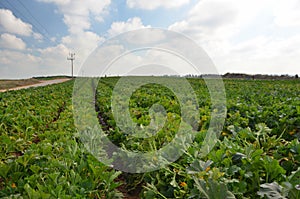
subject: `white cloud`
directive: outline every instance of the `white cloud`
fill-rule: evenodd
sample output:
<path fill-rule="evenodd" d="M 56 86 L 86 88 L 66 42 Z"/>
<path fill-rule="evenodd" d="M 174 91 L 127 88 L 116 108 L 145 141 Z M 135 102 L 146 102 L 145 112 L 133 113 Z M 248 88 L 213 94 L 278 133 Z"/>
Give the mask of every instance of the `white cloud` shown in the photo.
<path fill-rule="evenodd" d="M 104 40 L 105 39 L 92 32 L 88 31 L 84 32 L 82 32 L 75 35 L 71 35 L 63 37 L 62 39 L 62 43 L 70 49 L 79 50 L 81 50 L 87 53 L 91 52 L 96 46 L 97 48 L 98 43 Z"/>
<path fill-rule="evenodd" d="M 108 31 L 110 37 L 115 36 L 121 33 L 133 30 L 136 30 L 142 28 L 148 28 L 152 26 L 144 26 L 140 18 L 138 17 L 133 17 L 135 18 L 130 18 L 125 22 L 121 21 L 112 23 L 112 24 L 109 30 Z"/>
<path fill-rule="evenodd" d="M 237 19 L 238 11 L 232 4 L 227 1 L 219 0 L 202 0 L 190 11 L 187 19 L 177 22 L 168 27 L 170 28 L 168 29 L 184 33 L 193 38 L 194 39 L 204 41 L 210 39 L 222 39 L 229 36 L 233 34 L 234 30 L 233 26 Z"/>
<path fill-rule="evenodd" d="M 39 33 L 33 33 L 33 38 L 39 41 L 40 43 L 43 39 L 43 35 L 42 35 Z"/>
<path fill-rule="evenodd" d="M 66 36 L 61 39 L 61 44 L 66 47 L 70 51 L 76 53 L 75 68 L 75 74 L 79 71 L 79 67 L 83 64 L 85 60 L 93 50 L 97 47 L 98 43 L 105 39 L 90 30 L 91 26 L 91 18 L 99 22 L 103 20 L 103 16 L 107 14 L 107 9 L 111 2 L 110 0 L 84 0 L 86 1 L 78 0 L 38 0 L 41 2 L 49 3 L 53 3 L 57 5 L 59 13 L 63 14 L 63 21 L 67 26 L 70 34 Z M 65 62 L 67 53 L 63 59 Z"/>
<path fill-rule="evenodd" d="M 0 35 L 0 48 L 10 49 L 23 50 L 26 48 L 26 44 L 24 43 L 22 39 L 19 38 L 14 35 L 6 33 Z"/>
<path fill-rule="evenodd" d="M 191 66 L 181 58 L 175 55 L 168 52 L 152 49 L 145 49 L 124 54 L 126 52 L 129 50 L 126 46 L 118 45 L 113 43 L 103 47 L 96 50 L 93 55 L 89 58 L 87 63 L 85 63 L 84 74 L 89 76 L 108 75 L 134 75 L 138 74 L 147 75 L 162 75 L 162 66 L 170 71 L 178 72 L 172 74 L 186 74 L 192 71 Z"/>
<path fill-rule="evenodd" d="M 70 63 L 68 62 L 66 58 L 69 52 L 68 48 L 60 43 L 59 45 L 42 49 L 30 49 L 27 51 L 23 52 L 8 50 L 0 50 L 0 66 L 1 64 L 0 71 L 0 78 L 27 78 L 35 76 L 58 75 L 70 75 L 71 73 Z M 34 56 L 32 52 L 40 55 Z"/>
<path fill-rule="evenodd" d="M 300 37 L 299 35 L 287 38 L 279 38 L 263 36 L 259 36 L 246 40 L 235 45 L 232 44 L 227 47 L 228 52 L 223 52 L 216 54 L 210 53 L 213 60 L 221 73 L 232 72 L 240 72 L 254 74 L 262 73 L 265 74 L 295 74 L 300 73 L 300 50 L 298 46 L 300 45 Z"/>
<path fill-rule="evenodd" d="M 103 47 L 96 50 L 92 57 L 89 59 L 85 70 L 86 74 L 95 75 L 101 75 L 104 69 L 103 67 L 108 67 L 104 74 L 116 75 L 135 74 L 137 73 L 146 75 L 161 74 L 167 70 L 162 70 L 162 67 L 154 67 L 154 65 L 164 66 L 164 68 L 172 69 L 181 74 L 187 74 L 195 71 L 191 65 L 180 56 L 183 54 L 190 58 L 192 57 L 197 60 L 198 57 L 202 55 L 198 48 L 196 49 L 188 43 L 189 40 L 185 38 L 183 39 L 179 37 L 175 33 L 168 34 L 168 32 L 158 29 L 143 29 L 131 32 L 128 32 L 120 38 L 121 37 L 112 38 L 109 42 L 105 42 Z M 206 66 L 208 62 L 197 62 L 197 64 L 202 64 Z M 140 69 L 133 71 L 137 67 Z M 139 68 L 144 65 L 146 67 Z"/>
<path fill-rule="evenodd" d="M 237 0 L 201 0 L 192 8 L 185 19 L 181 21 L 176 22 L 168 27 L 169 29 L 187 34 L 190 37 L 198 41 L 211 41 L 215 40 L 224 41 L 232 38 L 237 36 L 245 29 L 250 28 L 248 27 L 254 23 L 260 24 L 259 23 L 263 15 L 267 15 L 271 12 L 273 7 L 274 1 L 268 0 L 261 1 L 257 0 L 235 1 Z M 266 24 L 267 27 L 271 24 Z"/>
<path fill-rule="evenodd" d="M 299 13 L 300 7 L 300 1 L 298 0 L 280 0 L 282 1 L 278 1 L 275 5 L 274 8 L 275 24 L 281 27 L 291 27 L 300 26 L 300 11 Z"/>
<path fill-rule="evenodd" d="M 78 34 L 74 35 L 70 35 L 62 38 L 62 44 L 66 46 L 69 50 L 75 53 L 76 53 L 75 68 L 75 75 L 79 71 L 81 66 L 89 55 L 90 55 L 100 42 L 104 41 L 104 38 L 99 36 L 96 34 L 92 32 L 86 31 L 87 32 L 82 32 Z"/>
<path fill-rule="evenodd" d="M 70 33 L 72 34 L 76 34 L 89 29 L 91 25 L 90 21 L 90 17 L 94 17 L 97 21 L 100 21 L 101 17 L 105 14 L 107 13 L 106 10 L 108 6 L 109 6 L 111 1 L 109 0 L 84 0 L 86 1 L 78 0 L 39 0 L 40 2 L 53 3 L 57 5 L 59 10 L 64 16 L 64 22 L 68 27 Z"/>
<path fill-rule="evenodd" d="M 131 31 L 126 34 L 126 38 L 125 39 L 128 43 L 133 44 L 140 46 L 144 46 L 148 44 L 152 45 L 162 43 L 160 42 L 165 42 L 165 39 L 168 39 L 166 34 L 165 34 L 164 30 L 153 29 L 148 26 L 147 27 L 137 28 L 132 30 L 139 30 L 137 31 Z"/>
<path fill-rule="evenodd" d="M 67 60 L 67 55 L 68 57 L 69 50 L 66 46 L 62 44 L 58 44 L 57 46 L 45 48 L 46 49 L 41 49 L 37 50 L 40 52 L 40 58 L 43 60 L 40 62 L 40 66 L 39 70 L 40 74 L 45 74 L 49 75 L 54 74 L 65 74 L 70 75 L 71 73 L 70 64 Z"/>
<path fill-rule="evenodd" d="M 39 2 L 54 3 L 58 5 L 64 5 L 69 4 L 71 0 L 38 0 Z"/>
<path fill-rule="evenodd" d="M 170 25 L 169 29 L 184 33 L 202 46 L 212 59 L 221 73 L 232 72 L 293 74 L 300 73 L 300 22 L 300 2 L 296 0 L 251 0 L 240 1 L 234 0 L 200 0 L 189 12 L 184 14 L 186 18 Z M 98 22 L 103 22 L 108 12 L 111 0 L 37 0 L 42 2 L 51 3 L 57 5 L 57 12 L 63 15 L 63 20 L 68 28 L 70 34 L 61 38 L 51 38 L 52 41 L 61 42 L 58 45 L 42 49 L 27 49 L 22 36 L 31 37 L 37 40 L 43 40 L 42 34 L 33 32 L 31 25 L 17 18 L 10 10 L 0 9 L 0 78 L 19 77 L 30 77 L 34 75 L 71 74 L 70 63 L 67 59 L 69 51 L 75 52 L 75 74 L 78 73 L 80 67 L 91 52 L 104 38 L 92 31 L 91 18 Z M 175 67 L 181 72 L 185 72 L 187 67 L 183 62 L 172 55 L 155 51 L 150 51 L 145 54 L 141 52 L 133 53 L 123 57 L 115 63 L 110 73 L 119 74 L 126 71 L 131 67 L 141 64 L 159 63 Z M 127 6 L 131 8 L 150 10 L 161 8 L 172 9 L 188 4 L 191 0 L 168 0 L 162 1 L 154 0 L 150 1 L 142 0 L 127 0 Z M 151 26 L 143 24 L 143 15 L 140 16 L 113 22 L 106 35 L 112 37 L 121 33 Z M 169 42 L 169 37 L 158 32 L 154 35 L 149 30 L 149 34 L 137 35 L 133 34 L 128 36 L 128 40 L 134 45 L 146 45 L 154 41 Z M 117 43 L 109 49 L 105 49 L 102 55 L 103 60 L 112 58 L 117 52 L 124 51 L 124 47 Z M 94 75 L 101 62 L 97 56 L 94 64 L 96 68 L 84 73 Z M 174 45 L 181 49 L 185 47 L 177 41 Z M 190 52 L 195 54 L 199 52 Z"/>
<path fill-rule="evenodd" d="M 126 2 L 128 7 L 131 8 L 136 8 L 148 10 L 152 10 L 161 7 L 168 8 L 175 8 L 180 7 L 190 2 L 190 0 L 152 0 L 127 0 Z"/>
<path fill-rule="evenodd" d="M 20 35 L 25 36 L 31 36 L 32 32 L 32 25 L 29 24 L 24 22 L 20 19 L 15 17 L 11 11 L 6 9 L 0 9 L 0 31 L 2 32 L 6 32 Z"/>
<path fill-rule="evenodd" d="M 41 60 L 40 58 L 27 53 L 20 52 L 8 50 L 0 50 L 0 66 L 1 64 L 0 71 L 0 78 L 26 78 L 31 77 L 35 75 L 39 75 L 39 72 L 38 67 Z"/>
<path fill-rule="evenodd" d="M 62 44 L 60 44 L 58 45 L 53 47 L 49 47 L 44 49 L 41 49 L 37 50 L 41 53 L 41 57 L 44 58 L 55 58 L 57 60 L 61 60 L 61 59 L 65 60 L 67 55 L 68 55 L 69 51 L 67 47 Z M 52 63 L 49 65 L 53 65 Z"/>
<path fill-rule="evenodd" d="M 230 72 L 265 73 L 289 73 L 291 74 L 300 73 L 300 68 L 298 64 L 300 60 L 299 39 L 297 29 L 290 29 L 288 33 L 282 34 L 283 29 L 279 28 L 289 27 L 298 28 L 300 27 L 299 1 L 294 0 L 282 1 L 272 1 L 268 0 L 262 1 L 255 0 L 251 1 L 219 0 L 202 0 L 190 11 L 188 17 L 169 26 L 169 30 L 174 30 L 185 34 L 193 39 L 207 51 L 221 73 Z"/>
<path fill-rule="evenodd" d="M 53 42 L 56 42 L 57 38 L 56 37 L 52 37 L 49 39 Z"/>

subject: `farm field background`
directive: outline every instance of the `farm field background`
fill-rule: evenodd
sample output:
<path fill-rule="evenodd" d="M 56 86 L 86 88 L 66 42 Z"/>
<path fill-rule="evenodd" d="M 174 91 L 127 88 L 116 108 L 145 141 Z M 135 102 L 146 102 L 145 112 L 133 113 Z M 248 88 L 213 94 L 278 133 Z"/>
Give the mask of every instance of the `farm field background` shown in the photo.
<path fill-rule="evenodd" d="M 209 125 L 211 108 L 209 93 L 203 80 L 194 78 L 188 79 L 197 96 L 199 105 L 199 120 L 197 126 L 197 134 L 195 140 L 182 157 L 167 167 L 160 170 L 142 174 L 131 174 L 118 171 L 102 164 L 84 148 L 74 124 L 72 105 L 72 97 L 74 80 L 60 84 L 23 90 L 0 93 L 0 197 L 13 198 L 197 198 L 300 198 L 300 80 L 235 80 L 225 79 L 227 116 L 219 140 L 211 152 L 205 157 L 200 159 L 198 152 L 201 147 Z M 112 91 L 119 78 L 110 77 L 101 79 L 98 85 L 95 106 L 100 123 L 110 139 L 117 145 L 133 151 L 153 151 L 163 146 L 174 138 L 180 122 L 180 106 L 177 98 L 167 89 L 158 85 L 146 85 L 137 90 L 132 96 L 130 102 L 130 113 L 133 120 L 140 126 L 147 126 L 150 122 L 149 109 L 155 102 L 163 105 L 166 111 L 166 122 L 161 130 L 154 136 L 148 139 L 139 139 L 124 135 L 116 125 L 112 113 L 110 103 Z M 178 81 L 175 77 L 172 81 Z"/>
<path fill-rule="evenodd" d="M 12 80 L 0 80 L 0 92 L 3 92 L 11 90 L 18 90 L 31 87 L 36 87 L 45 86 L 49 84 L 57 83 L 61 83 L 70 79 L 66 76 L 53 76 L 51 77 L 37 77 L 28 79 Z"/>

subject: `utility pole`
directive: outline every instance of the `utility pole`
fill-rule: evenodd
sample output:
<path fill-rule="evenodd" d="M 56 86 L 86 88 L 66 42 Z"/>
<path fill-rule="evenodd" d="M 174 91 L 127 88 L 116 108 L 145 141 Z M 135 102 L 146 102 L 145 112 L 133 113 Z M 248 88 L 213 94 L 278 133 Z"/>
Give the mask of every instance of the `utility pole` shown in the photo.
<path fill-rule="evenodd" d="M 72 73 L 72 79 L 73 77 L 73 63 L 75 59 L 75 53 L 69 53 L 69 57 L 66 57 L 68 58 L 66 59 L 71 61 Z"/>

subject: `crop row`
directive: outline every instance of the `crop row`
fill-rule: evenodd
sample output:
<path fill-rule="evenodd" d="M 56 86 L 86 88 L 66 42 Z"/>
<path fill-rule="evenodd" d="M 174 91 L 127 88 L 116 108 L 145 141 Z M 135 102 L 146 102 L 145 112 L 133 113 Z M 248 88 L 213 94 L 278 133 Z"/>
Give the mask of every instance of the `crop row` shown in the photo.
<path fill-rule="evenodd" d="M 144 174 L 120 174 L 125 176 L 125 183 L 129 191 L 143 187 L 141 194 L 143 198 L 254 198 L 264 195 L 269 198 L 279 197 L 298 198 L 300 194 L 297 188 L 300 181 L 300 146 L 299 142 L 300 130 L 300 84 L 296 81 L 261 81 L 225 80 L 227 113 L 225 123 L 220 138 L 211 152 L 204 159 L 200 153 L 211 119 L 211 101 L 209 92 L 203 80 L 195 79 L 188 79 L 198 99 L 199 109 L 197 132 L 194 141 L 189 148 L 185 148 L 186 153 L 175 162 L 162 169 Z M 100 82 L 98 89 L 97 104 L 99 108 L 99 118 L 106 126 L 106 132 L 113 143 L 122 148 L 131 151 L 151 152 L 163 147 L 173 139 L 182 120 L 179 99 L 167 88 L 158 84 L 147 84 L 132 93 L 129 103 L 130 116 L 140 130 L 151 123 L 151 110 L 153 104 L 161 104 L 166 112 L 166 120 L 162 128 L 149 138 L 141 139 L 124 133 L 115 120 L 111 104 L 113 89 L 119 79 L 109 78 Z M 175 78 L 167 81 L 173 81 L 182 90 L 180 80 Z M 128 93 L 130 87 L 129 82 L 124 89 L 124 93 Z M 183 106 L 189 106 L 189 101 L 184 101 Z M 135 82 L 140 80 L 136 78 Z M 123 158 L 118 156 L 117 159 Z"/>
<path fill-rule="evenodd" d="M 96 198 L 114 198 L 118 197 L 119 193 L 115 188 L 120 184 L 113 180 L 121 173 L 113 171 L 99 162 L 91 155 L 86 151 L 80 142 L 74 126 L 71 100 L 72 94 L 73 80 L 62 84 L 3 93 L 0 96 L 1 99 L 0 104 L 1 109 L 0 120 L 0 197 L 17 198 L 81 198 L 85 197 Z"/>
<path fill-rule="evenodd" d="M 194 139 L 189 146 L 182 145 L 182 156 L 177 160 L 158 170 L 139 174 L 132 174 L 118 171 L 101 163 L 83 146 L 82 137 L 74 125 L 74 120 L 72 98 L 74 81 L 38 88 L 0 93 L 0 197 L 17 198 L 116 198 L 120 197 L 163 198 L 258 198 L 259 196 L 269 198 L 299 198 L 300 167 L 300 81 L 224 80 L 226 92 L 226 118 L 220 137 L 209 154 L 203 157 L 200 152 L 205 140 L 211 119 L 212 112 L 217 111 L 216 107 L 212 108 L 210 95 L 204 81 L 200 79 L 188 79 L 197 99 L 197 114 L 183 114 L 182 107 L 191 107 L 196 104 L 187 96 L 177 96 L 167 87 L 156 84 L 146 84 L 133 92 L 128 103 L 122 104 L 120 99 L 118 106 L 129 107 L 130 118 L 135 126 L 127 126 L 117 121 L 111 103 L 113 91 L 119 78 L 103 78 L 98 82 L 94 109 L 97 113 L 97 119 L 108 138 L 118 147 L 133 152 L 153 152 L 165 146 L 175 138 L 181 123 L 188 124 L 192 127 L 186 131 L 195 132 Z M 113 164 L 122 164 L 128 157 L 118 156 L 114 157 L 115 154 L 108 154 Z M 140 131 L 148 138 L 132 136 L 125 132 L 127 127 L 131 130 Z M 166 79 L 177 85 L 179 90 L 184 90 L 177 78 Z M 157 125 L 152 126 L 152 116 Z M 130 165 L 121 165 L 121 167 L 130 167 Z M 155 110 L 160 114 L 153 114 Z"/>

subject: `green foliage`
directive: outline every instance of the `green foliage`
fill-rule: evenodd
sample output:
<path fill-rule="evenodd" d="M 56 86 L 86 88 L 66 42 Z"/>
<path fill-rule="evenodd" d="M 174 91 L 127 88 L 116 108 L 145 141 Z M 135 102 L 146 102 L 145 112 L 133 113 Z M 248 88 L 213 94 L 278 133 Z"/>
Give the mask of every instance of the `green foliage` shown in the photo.
<path fill-rule="evenodd" d="M 24 90 L 8 92 L 1 94 L 2 100 L 0 103 L 6 109 L 1 109 L 0 122 L 0 144 L 1 148 L 0 153 L 0 197 L 25 198 L 80 198 L 84 197 L 93 198 L 116 198 L 122 196 L 116 189 L 121 183 L 114 181 L 121 173 L 112 170 L 99 162 L 87 152 L 78 140 L 73 121 L 71 99 L 73 81 L 62 84 Z"/>
<path fill-rule="evenodd" d="M 74 126 L 72 104 L 72 89 L 74 81 L 38 88 L 0 93 L 0 197 L 9 198 L 121 198 L 120 185 L 131 191 L 137 189 L 141 198 L 295 198 L 300 198 L 299 184 L 300 180 L 300 86 L 299 81 L 265 81 L 225 80 L 227 100 L 227 113 L 224 128 L 216 145 L 206 157 L 200 158 L 200 150 L 208 129 L 211 117 L 211 105 L 210 96 L 204 81 L 200 79 L 188 79 L 198 99 L 199 113 L 198 123 L 190 124 L 197 133 L 193 143 L 177 161 L 162 169 L 141 175 L 122 173 L 106 166 L 93 157 L 83 146 Z M 103 78 L 98 84 L 95 109 L 98 113 L 99 122 L 110 140 L 118 146 L 131 151 L 154 151 L 171 142 L 175 136 L 182 119 L 188 122 L 195 119 L 182 115 L 179 100 L 169 89 L 155 84 L 145 85 L 134 92 L 130 99 L 129 106 L 131 118 L 141 132 L 148 133 L 149 138 L 139 138 L 127 135 L 116 125 L 111 106 L 111 95 L 118 78 Z M 157 117 L 158 128 L 150 128 L 152 115 Z M 155 109 L 160 109 L 160 105 L 166 110 L 159 115 L 151 113 Z M 183 102 L 186 107 L 192 106 L 189 99 Z M 177 81 L 175 77 L 172 81 Z"/>

